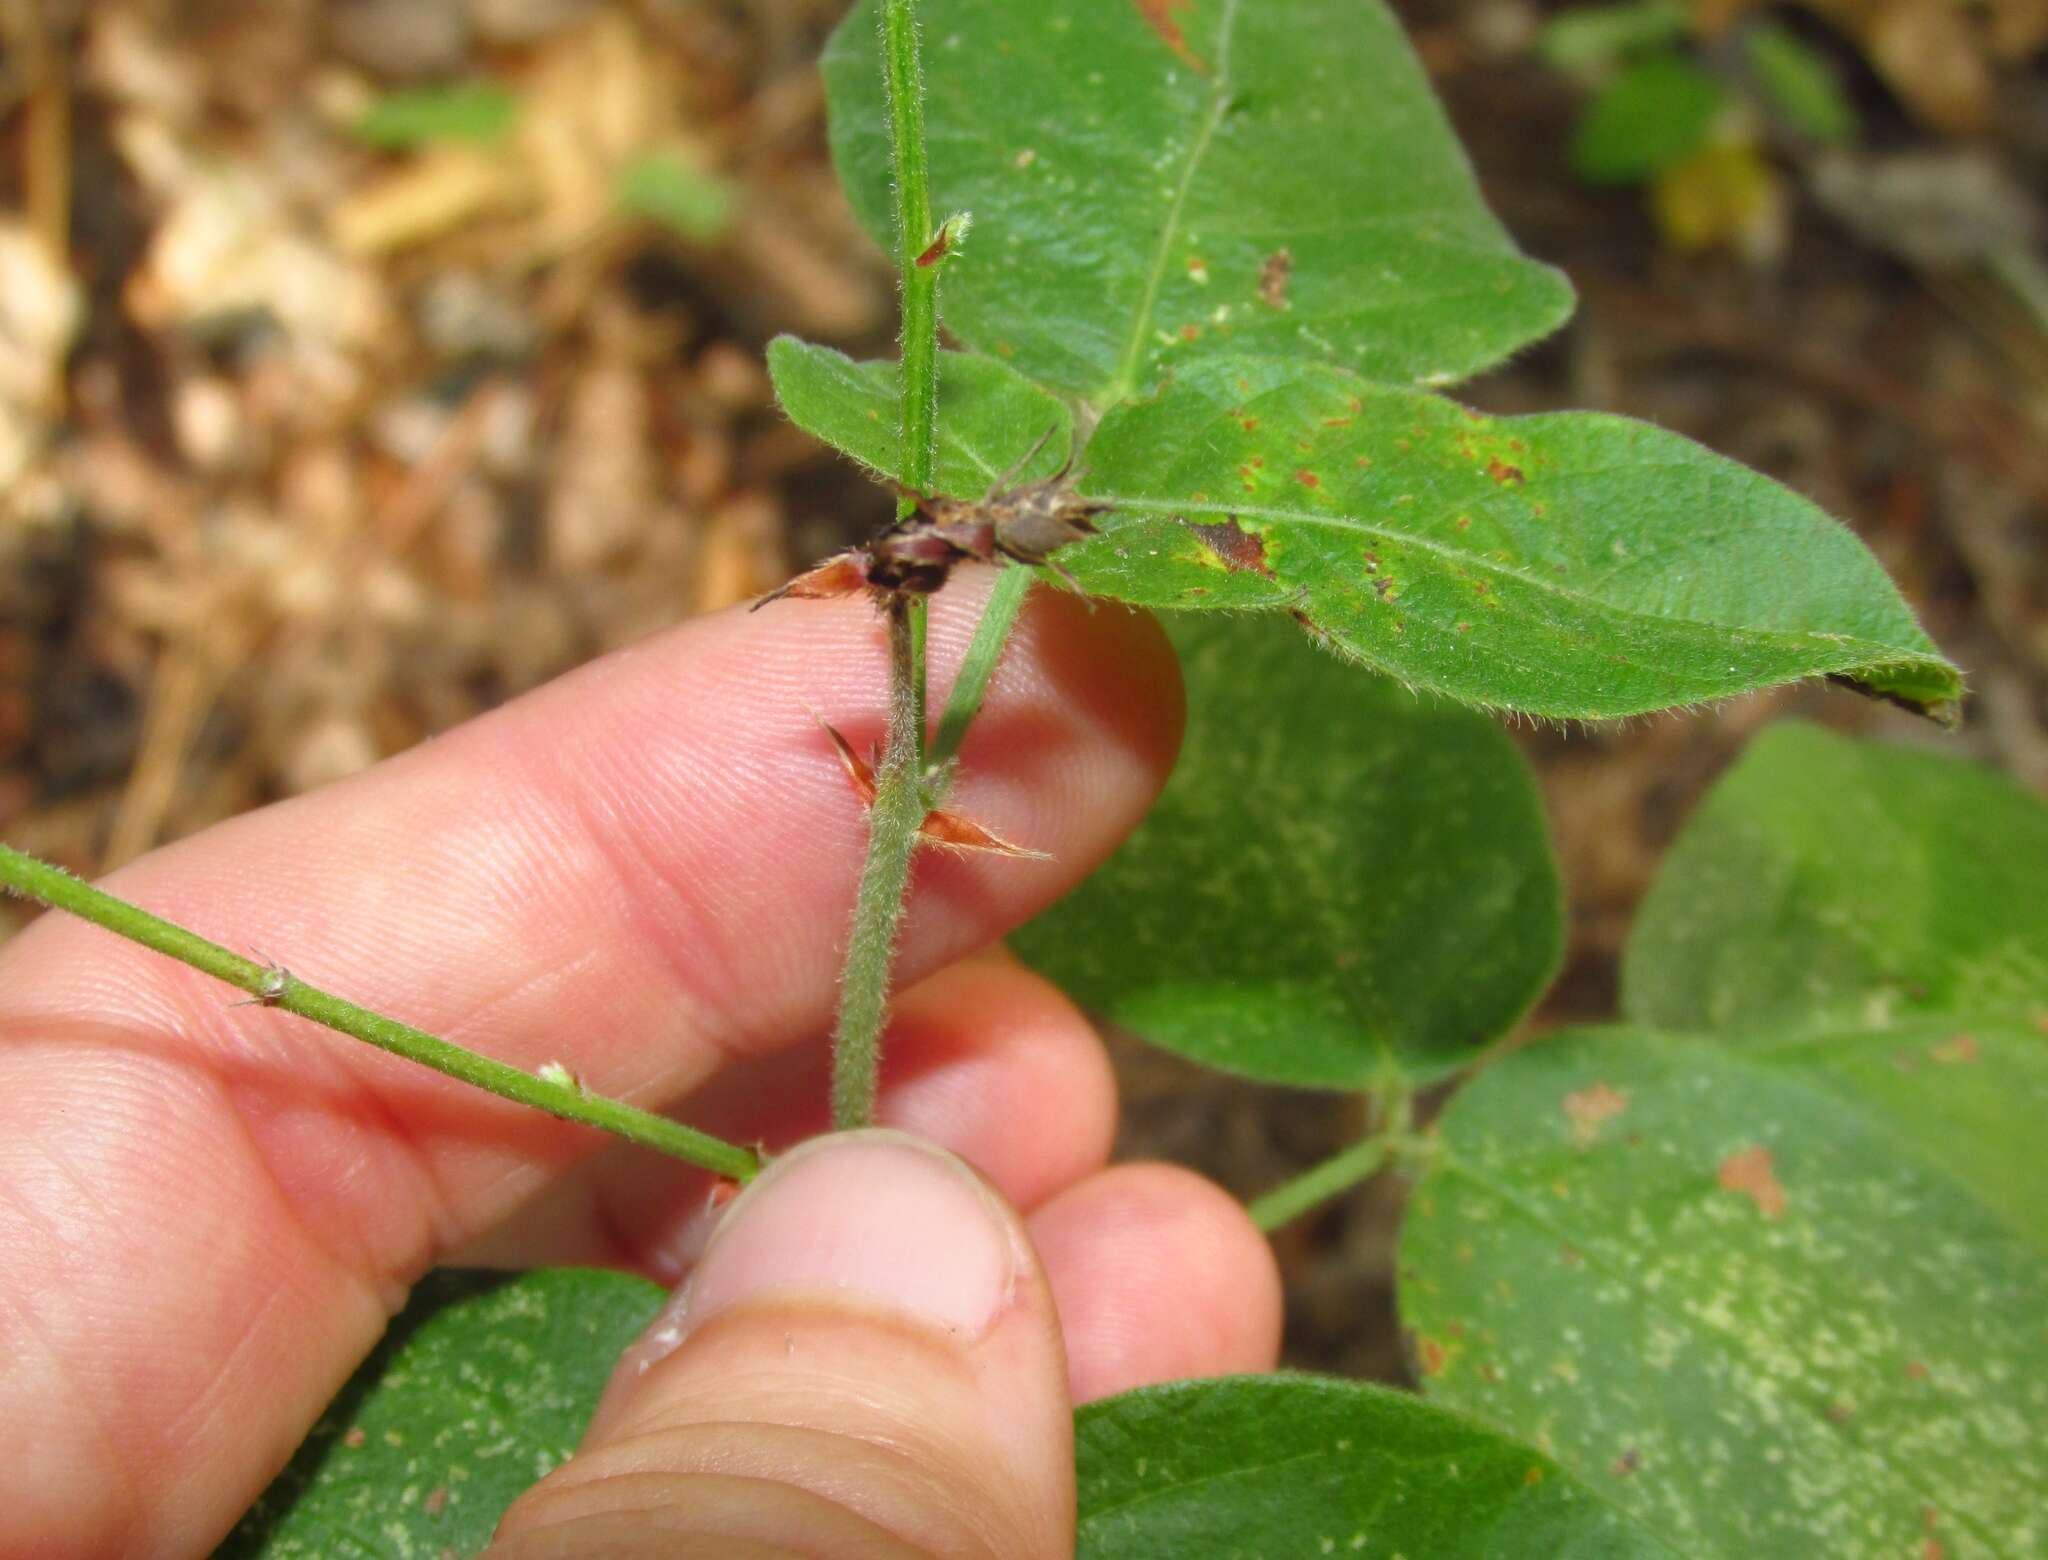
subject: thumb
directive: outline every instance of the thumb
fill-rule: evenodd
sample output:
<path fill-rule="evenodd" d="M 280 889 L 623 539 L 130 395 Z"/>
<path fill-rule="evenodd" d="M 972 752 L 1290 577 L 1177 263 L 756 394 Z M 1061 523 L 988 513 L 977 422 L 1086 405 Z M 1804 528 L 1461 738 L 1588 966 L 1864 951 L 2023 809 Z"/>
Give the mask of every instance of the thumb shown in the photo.
<path fill-rule="evenodd" d="M 867 1131 L 814 1140 L 776 1161 L 728 1207 L 690 1278 L 644 1340 L 627 1353 L 578 1455 L 523 1496 L 504 1517 L 490 1560 L 583 1556 L 1011 1557 L 1044 1560 L 1074 1552 L 1074 1472 L 1064 1350 L 1046 1280 L 1018 1218 L 978 1176 L 946 1152 L 901 1132 Z"/>

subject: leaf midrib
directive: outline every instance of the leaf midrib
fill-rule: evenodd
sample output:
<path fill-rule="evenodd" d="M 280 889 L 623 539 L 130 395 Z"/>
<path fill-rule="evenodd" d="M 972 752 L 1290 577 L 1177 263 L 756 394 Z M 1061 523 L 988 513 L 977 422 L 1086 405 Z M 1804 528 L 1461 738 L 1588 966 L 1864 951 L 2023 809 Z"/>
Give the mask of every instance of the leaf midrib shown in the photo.
<path fill-rule="evenodd" d="M 1233 34 L 1241 0 L 1226 0 L 1218 29 L 1212 93 L 1209 108 L 1193 142 L 1157 245 L 1141 301 L 1124 354 L 1114 379 L 1105 389 L 1097 404 L 1107 407 L 1129 400 L 1135 388 L 1138 367 L 1143 357 L 1171 253 L 1180 232 L 1183 212 L 1201 165 L 1231 101 L 1230 69 Z"/>
<path fill-rule="evenodd" d="M 1444 544 L 1423 534 L 1374 524 L 1350 515 L 1331 515 L 1230 503 L 1132 498 L 1108 494 L 1089 495 L 1117 508 L 1162 517 L 1193 513 L 1229 516 L 1351 530 L 1377 539 L 1414 547 L 1467 568 L 1517 583 L 1561 600 L 1648 623 L 1677 624 L 1790 644 L 1826 643 L 1872 654 L 1857 665 L 1883 666 L 1939 659 L 1903 646 L 1833 631 L 1775 629 L 1649 611 L 1627 606 Z"/>

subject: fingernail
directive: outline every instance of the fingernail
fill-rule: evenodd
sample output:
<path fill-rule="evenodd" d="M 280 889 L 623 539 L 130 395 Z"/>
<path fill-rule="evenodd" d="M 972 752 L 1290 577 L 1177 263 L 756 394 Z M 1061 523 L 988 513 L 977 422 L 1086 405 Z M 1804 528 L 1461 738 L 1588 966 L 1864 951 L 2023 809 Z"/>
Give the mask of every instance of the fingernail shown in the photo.
<path fill-rule="evenodd" d="M 648 1336 L 639 1364 L 643 1370 L 720 1312 L 745 1301 L 769 1295 L 827 1295 L 897 1314 L 972 1341 L 987 1332 L 1013 1297 L 1019 1262 L 1011 1218 L 984 1183 L 956 1159 L 903 1132 L 873 1130 L 816 1139 L 779 1158 L 729 1205 L 672 1311 Z"/>

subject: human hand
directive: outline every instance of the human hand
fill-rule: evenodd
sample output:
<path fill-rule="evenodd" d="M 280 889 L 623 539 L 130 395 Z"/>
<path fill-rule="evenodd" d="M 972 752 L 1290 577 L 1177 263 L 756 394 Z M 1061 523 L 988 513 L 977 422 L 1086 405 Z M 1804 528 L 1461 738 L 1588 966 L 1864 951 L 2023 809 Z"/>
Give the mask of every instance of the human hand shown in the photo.
<path fill-rule="evenodd" d="M 1086 1022 L 1040 979 L 997 958 L 959 959 L 1037 911 L 1085 875 L 1139 819 L 1169 768 L 1180 728 L 1176 670 L 1156 628 L 1140 617 L 1043 593 L 1026 613 L 968 746 L 957 805 L 1052 862 L 920 856 L 903 943 L 881 1118 L 967 1156 L 1019 1216 L 936 1152 L 882 1136 L 842 1140 L 792 1155 L 744 1196 L 698 1266 L 681 1346 L 645 1372 L 629 1354 L 582 1452 L 507 1516 L 503 1555 L 783 1552 L 1047 1555 L 1071 1548 L 1069 1404 L 1153 1380 L 1271 1365 L 1278 1340 L 1278 1287 L 1265 1246 L 1235 1204 L 1189 1174 L 1151 1165 L 1105 1169 L 1115 1110 L 1109 1069 Z M 205 1554 L 282 1464 L 426 1268 L 453 1255 L 622 1264 L 674 1282 L 701 1241 L 702 1175 L 474 1091 L 276 1012 L 230 1005 L 218 984 L 54 915 L 0 953 L 0 1422 L 13 1427 L 0 1553 L 53 1557 Z M 861 602 L 705 618 L 619 654 L 351 781 L 231 822 L 125 868 L 109 886 L 222 942 L 256 943 L 322 986 L 529 1069 L 559 1060 L 594 1090 L 660 1109 L 688 1098 L 687 1118 L 725 1136 L 783 1145 L 823 1128 L 824 1035 L 865 824 L 806 707 L 864 741 L 882 705 L 880 629 Z M 985 587 L 968 572 L 933 605 L 934 665 L 957 662 Z"/>

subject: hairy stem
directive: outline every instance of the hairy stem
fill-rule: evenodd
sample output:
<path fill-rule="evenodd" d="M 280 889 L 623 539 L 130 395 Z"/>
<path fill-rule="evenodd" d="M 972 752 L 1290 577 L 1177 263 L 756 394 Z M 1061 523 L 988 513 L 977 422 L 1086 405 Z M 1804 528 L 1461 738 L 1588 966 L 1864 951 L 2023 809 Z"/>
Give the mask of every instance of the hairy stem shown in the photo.
<path fill-rule="evenodd" d="M 887 1017 L 890 969 L 903 910 L 911 856 L 926 809 L 919 781 L 919 733 L 912 665 L 914 636 L 908 607 L 899 599 L 889 608 L 890 684 L 889 726 L 870 816 L 869 846 L 859 885 L 843 975 L 834 1037 L 832 1105 L 834 1126 L 843 1130 L 872 1123 L 878 1084 L 882 1033 Z"/>
<path fill-rule="evenodd" d="M 937 265 L 920 266 L 917 262 L 933 236 L 932 207 L 925 138 L 923 91 L 914 0 L 884 0 L 881 9 L 882 53 L 889 106 L 903 318 L 901 348 L 901 469 L 905 486 L 919 494 L 930 493 L 936 454 L 937 352 Z M 915 499 L 907 496 L 899 502 L 899 519 L 915 508 Z"/>
<path fill-rule="evenodd" d="M 918 746 L 916 757 L 919 774 L 925 772 L 928 737 L 928 674 L 927 653 L 928 631 L 928 601 L 920 595 L 909 601 L 913 715 L 913 724 Z"/>
<path fill-rule="evenodd" d="M 926 809 L 921 785 L 926 734 L 925 603 L 897 596 L 888 607 L 889 671 L 889 728 L 870 815 L 870 832 L 842 977 L 833 1048 L 833 1122 L 840 1130 L 864 1126 L 873 1121 L 894 951 L 912 854 Z M 932 234 L 930 185 L 925 146 L 922 86 L 914 0 L 882 0 L 880 26 L 895 178 L 897 242 L 902 298 L 900 465 L 907 492 L 898 505 L 901 519 L 931 487 L 936 451 L 937 351 L 936 267 L 917 264 Z"/>
<path fill-rule="evenodd" d="M 608 1132 L 734 1180 L 749 1181 L 761 1165 L 756 1153 L 635 1107 L 585 1091 L 564 1069 L 558 1077 L 544 1077 L 481 1055 L 316 988 L 273 966 L 257 963 L 84 882 L 61 869 L 0 844 L 0 886 L 86 920 L 242 990 L 263 1004 L 298 1015 L 497 1095 Z"/>

